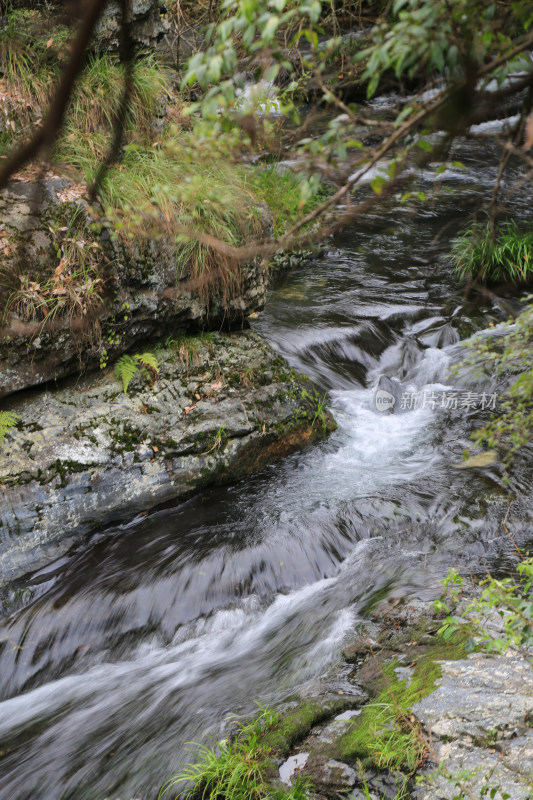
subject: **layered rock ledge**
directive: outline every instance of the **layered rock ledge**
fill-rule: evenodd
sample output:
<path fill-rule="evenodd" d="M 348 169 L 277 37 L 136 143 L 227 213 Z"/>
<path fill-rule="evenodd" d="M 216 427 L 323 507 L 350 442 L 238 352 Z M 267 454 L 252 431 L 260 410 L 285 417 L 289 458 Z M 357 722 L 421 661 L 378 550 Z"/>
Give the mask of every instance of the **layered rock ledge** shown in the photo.
<path fill-rule="evenodd" d="M 232 333 L 217 333 L 167 342 L 167 347 L 158 350 L 159 376 L 153 387 L 139 372 L 125 394 L 111 367 L 55 388 L 40 389 L 13 396 L 2 405 L 20 416 L 18 427 L 7 434 L 0 456 L 0 573 L 5 584 L 63 552 L 75 537 L 133 517 L 168 502 L 179 500 L 209 484 L 227 482 L 256 471 L 326 433 L 335 424 L 322 410 L 321 399 L 308 380 L 294 373 L 259 336 L 249 330 Z"/>

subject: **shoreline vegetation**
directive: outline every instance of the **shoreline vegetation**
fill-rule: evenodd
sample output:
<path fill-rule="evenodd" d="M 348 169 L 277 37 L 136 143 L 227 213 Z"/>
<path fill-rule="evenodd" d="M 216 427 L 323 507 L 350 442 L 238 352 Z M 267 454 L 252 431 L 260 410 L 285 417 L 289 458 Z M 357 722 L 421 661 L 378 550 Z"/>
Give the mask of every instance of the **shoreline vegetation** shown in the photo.
<path fill-rule="evenodd" d="M 529 798 L 533 780 L 526 756 L 532 718 L 520 711 L 521 703 L 532 705 L 531 647 L 533 642 L 530 587 L 533 560 L 521 554 L 514 576 L 472 582 L 453 568 L 443 582 L 443 595 L 432 603 L 387 596 L 368 609 L 351 643 L 345 645 L 340 662 L 330 672 L 329 682 L 333 684 L 335 672 L 352 668 L 348 679 L 354 691 L 330 692 L 309 700 L 293 699 L 283 711 L 262 707 L 250 722 L 230 717 L 226 722 L 226 736 L 218 742 L 189 745 L 190 761 L 162 786 L 158 798 L 206 798 L 210 800 L 304 800 L 343 796 L 365 800 L 405 800 L 412 797 L 435 798 Z M 497 680 L 488 706 L 482 705 L 490 693 L 490 672 L 508 677 L 507 691 L 513 696 L 513 709 Z M 507 753 L 520 742 L 525 746 L 523 763 L 507 762 Z M 464 769 L 473 750 L 478 761 Z M 500 764 L 494 765 L 493 753 L 500 754 Z M 519 725 L 510 733 L 515 717 Z"/>

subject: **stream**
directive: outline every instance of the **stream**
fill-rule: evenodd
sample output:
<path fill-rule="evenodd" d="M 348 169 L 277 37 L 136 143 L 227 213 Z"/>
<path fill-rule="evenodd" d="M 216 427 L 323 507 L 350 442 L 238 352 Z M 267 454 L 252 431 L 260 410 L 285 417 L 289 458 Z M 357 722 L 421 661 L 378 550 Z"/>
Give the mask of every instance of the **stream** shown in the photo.
<path fill-rule="evenodd" d="M 206 491 L 185 503 L 94 536 L 48 567 L 25 578 L 34 596 L 26 606 L 0 622 L 0 799 L 10 800 L 154 800 L 163 781 L 173 774 L 191 742 L 209 735 L 220 738 L 228 714 L 251 714 L 259 704 L 279 704 L 298 693 L 318 694 L 345 641 L 374 598 L 386 589 L 412 597 L 436 597 L 439 581 L 453 563 L 481 571 L 486 563 L 504 564 L 512 546 L 501 528 L 504 515 L 520 543 L 533 538 L 532 470 L 521 469 L 510 511 L 495 467 L 472 470 L 454 468 L 484 412 L 472 408 L 442 409 L 439 402 L 446 391 L 494 392 L 495 386 L 468 375 L 454 376 L 448 369 L 465 355 L 458 341 L 503 321 L 520 306 L 516 297 L 498 298 L 477 306 L 466 301 L 452 276 L 448 256 L 451 240 L 469 212 L 491 194 L 499 157 L 493 144 L 463 141 L 454 155 L 467 169 L 449 169 L 442 180 L 454 193 L 442 192 L 418 212 L 394 202 L 329 243 L 328 250 L 277 281 L 266 309 L 253 325 L 294 368 L 309 375 L 328 398 L 339 428 L 327 439 L 243 482 Z M 404 391 L 428 402 L 390 414 L 376 408 L 376 384 L 382 375 L 399 380 Z M 512 213 L 518 219 L 530 216 L 531 198 L 524 189 L 509 200 Z M 436 180 L 428 167 L 418 174 L 419 186 L 426 189 Z M 519 173 L 507 177 L 509 187 Z"/>

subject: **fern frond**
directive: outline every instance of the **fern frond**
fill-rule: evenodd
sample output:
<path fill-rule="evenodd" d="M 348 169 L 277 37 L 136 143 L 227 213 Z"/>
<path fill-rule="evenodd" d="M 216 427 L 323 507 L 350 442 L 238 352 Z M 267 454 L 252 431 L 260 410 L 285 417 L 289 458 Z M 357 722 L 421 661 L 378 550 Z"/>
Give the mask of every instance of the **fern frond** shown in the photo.
<path fill-rule="evenodd" d="M 129 355 L 124 355 L 118 359 L 115 365 L 115 375 L 118 381 L 122 383 L 124 393 L 126 394 L 131 381 L 139 369 L 138 362 L 135 358 Z"/>
<path fill-rule="evenodd" d="M 136 361 L 146 367 L 149 367 L 157 373 L 159 372 L 158 362 L 156 356 L 152 353 L 147 352 L 135 355 Z"/>
<path fill-rule="evenodd" d="M 13 412 L 5 411 L 0 411 L 0 445 L 4 445 L 4 439 L 6 435 L 10 430 L 16 426 L 19 416 Z"/>

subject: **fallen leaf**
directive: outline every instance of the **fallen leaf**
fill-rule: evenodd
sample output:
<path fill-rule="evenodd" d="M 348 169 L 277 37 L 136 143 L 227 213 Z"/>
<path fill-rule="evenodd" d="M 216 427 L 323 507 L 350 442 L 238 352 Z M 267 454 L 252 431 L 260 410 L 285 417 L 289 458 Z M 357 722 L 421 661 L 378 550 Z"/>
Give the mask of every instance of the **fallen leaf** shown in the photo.
<path fill-rule="evenodd" d="M 198 400 L 202 399 L 201 398 L 201 395 L 197 393 L 195 393 L 194 397 Z"/>
<path fill-rule="evenodd" d="M 189 414 L 192 410 L 196 408 L 196 405 L 190 405 L 192 406 L 185 407 L 184 412 L 185 410 L 185 414 Z"/>
<path fill-rule="evenodd" d="M 158 452 L 159 450 L 160 449 L 156 446 L 152 446 L 152 448 L 154 452 Z"/>
<path fill-rule="evenodd" d="M 497 462 L 497 453 L 494 451 L 487 451 L 471 457 L 462 462 L 452 465 L 457 469 L 464 469 L 489 466 Z"/>
<path fill-rule="evenodd" d="M 46 47 L 49 48 L 51 47 L 54 41 L 53 37 L 49 39 L 46 44 Z"/>

